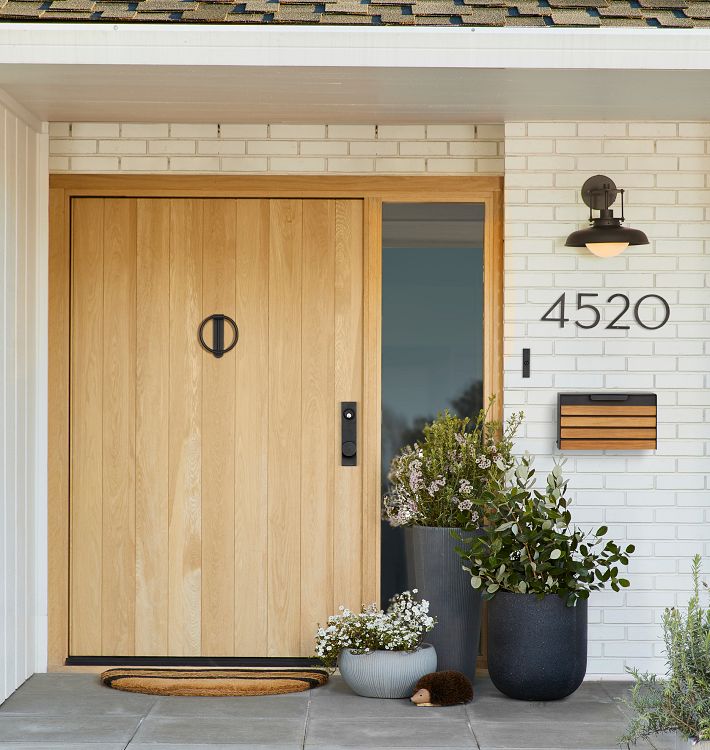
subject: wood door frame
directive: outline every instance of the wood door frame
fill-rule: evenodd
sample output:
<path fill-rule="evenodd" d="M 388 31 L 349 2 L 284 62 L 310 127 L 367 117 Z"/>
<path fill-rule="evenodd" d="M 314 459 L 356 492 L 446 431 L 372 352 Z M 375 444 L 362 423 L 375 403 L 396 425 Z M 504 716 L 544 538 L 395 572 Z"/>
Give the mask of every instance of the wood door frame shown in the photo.
<path fill-rule="evenodd" d="M 69 653 L 69 487 L 70 453 L 69 433 L 70 339 L 70 212 L 72 197 L 351 198 L 364 200 L 363 389 L 363 582 L 363 599 L 379 600 L 381 353 L 381 223 L 383 202 L 473 202 L 485 204 L 484 263 L 484 397 L 497 393 L 496 417 L 503 416 L 503 177 L 489 176 L 350 176 L 105 175 L 64 174 L 50 176 L 49 207 L 48 410 L 48 670 L 83 668 L 64 666 Z"/>

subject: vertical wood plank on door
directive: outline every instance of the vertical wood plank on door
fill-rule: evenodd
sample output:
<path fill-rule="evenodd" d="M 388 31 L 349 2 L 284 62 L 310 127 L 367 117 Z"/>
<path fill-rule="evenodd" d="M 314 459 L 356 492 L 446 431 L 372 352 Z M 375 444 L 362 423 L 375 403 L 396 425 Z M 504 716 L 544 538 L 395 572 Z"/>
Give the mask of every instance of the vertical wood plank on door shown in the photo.
<path fill-rule="evenodd" d="M 69 305 L 70 278 L 67 200 L 63 190 L 54 188 L 49 191 L 49 276 L 48 368 L 50 375 L 48 379 L 48 519 L 48 663 L 48 667 L 63 664 L 68 654 L 69 642 L 69 618 L 68 601 L 70 560 L 68 547 L 69 531 L 69 472 L 70 468 L 69 431 L 69 356 L 70 328 Z"/>
<path fill-rule="evenodd" d="M 302 247 L 302 201 L 279 199 L 271 201 L 269 277 L 269 405 L 268 568 L 268 648 L 270 657 L 291 655 L 300 653 L 300 545 L 301 427 L 301 279 Z"/>
<path fill-rule="evenodd" d="M 203 205 L 199 199 L 176 199 L 171 201 L 170 232 L 170 378 L 169 411 L 171 422 L 169 436 L 169 573 L 168 653 L 173 656 L 198 656 L 201 648 L 201 479 L 202 352 L 196 339 L 202 311 L 202 265 Z"/>
<path fill-rule="evenodd" d="M 313 653 L 316 625 L 325 623 L 331 612 L 333 596 L 333 515 L 332 502 L 334 483 L 333 447 L 336 443 L 333 414 L 339 410 L 334 398 L 334 283 L 335 261 L 335 202 L 331 200 L 305 200 L 303 204 L 302 313 L 302 381 L 301 426 L 303 449 L 301 488 L 301 654 L 305 656 Z"/>
<path fill-rule="evenodd" d="M 134 199 L 118 198 L 104 201 L 103 364 L 103 482 L 102 597 L 102 655 L 131 655 L 134 650 L 135 580 L 135 391 L 136 299 L 136 207 Z"/>
<path fill-rule="evenodd" d="M 364 376 L 361 414 L 363 471 L 363 597 L 363 602 L 380 601 L 381 485 L 381 346 L 382 266 L 382 201 L 378 198 L 368 198 L 364 203 L 364 283 L 363 370 Z"/>
<path fill-rule="evenodd" d="M 170 296 L 170 201 L 166 199 L 137 199 L 137 277 L 136 314 L 137 323 L 136 364 L 136 600 L 135 655 L 160 655 L 168 653 L 168 475 Z"/>
<path fill-rule="evenodd" d="M 72 654 L 101 655 L 102 559 L 102 485 L 103 345 L 103 271 L 104 199 L 83 198 L 73 201 L 72 230 L 73 235 L 72 252 L 73 269 L 71 365 L 72 375 L 71 402 L 71 587 L 71 637 L 70 650 Z"/>
<path fill-rule="evenodd" d="M 264 656 L 268 654 L 268 474 L 269 398 L 269 200 L 239 199 L 237 204 L 236 271 L 236 320 L 240 333 L 235 355 L 236 378 L 235 409 L 235 514 L 234 535 L 235 557 L 235 605 L 234 656 Z"/>
<path fill-rule="evenodd" d="M 335 399 L 338 404 L 342 401 L 356 401 L 362 413 L 363 293 L 363 201 L 336 200 L 335 259 Z M 339 444 L 334 458 L 336 467 L 334 501 L 334 608 L 343 603 L 348 607 L 358 609 L 362 603 L 363 588 L 362 573 L 362 459 L 362 420 L 359 420 L 358 451 L 358 465 L 354 467 L 341 467 Z M 337 431 L 340 429 L 340 415 L 338 411 L 334 417 Z"/>
<path fill-rule="evenodd" d="M 202 425 L 202 654 L 206 656 L 232 656 L 234 646 L 235 616 L 235 537 L 234 532 L 235 510 L 235 359 L 238 351 L 232 350 L 220 359 L 202 350 L 203 398 Z M 203 230 L 203 285 L 202 318 L 218 312 L 235 319 L 235 298 L 236 200 L 205 200 Z M 224 332 L 225 345 L 230 345 L 232 334 L 231 327 L 225 323 Z M 209 323 L 205 331 L 205 340 L 211 343 L 212 327 Z"/>

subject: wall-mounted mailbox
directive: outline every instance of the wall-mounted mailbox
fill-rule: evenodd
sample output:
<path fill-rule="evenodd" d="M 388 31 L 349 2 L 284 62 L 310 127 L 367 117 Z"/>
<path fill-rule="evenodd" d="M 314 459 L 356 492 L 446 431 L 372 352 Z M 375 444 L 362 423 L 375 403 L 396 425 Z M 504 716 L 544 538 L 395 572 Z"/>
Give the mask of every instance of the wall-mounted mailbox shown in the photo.
<path fill-rule="evenodd" d="M 657 446 L 657 394 L 645 393 L 624 394 L 611 392 L 586 394 L 574 393 L 558 394 L 558 447 L 562 450 L 655 450 Z"/>

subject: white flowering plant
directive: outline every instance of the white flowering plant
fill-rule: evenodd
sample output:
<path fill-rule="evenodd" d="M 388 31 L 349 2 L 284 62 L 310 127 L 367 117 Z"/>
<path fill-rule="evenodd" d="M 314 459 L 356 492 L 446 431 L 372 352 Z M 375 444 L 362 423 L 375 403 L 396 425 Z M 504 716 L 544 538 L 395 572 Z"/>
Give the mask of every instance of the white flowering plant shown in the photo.
<path fill-rule="evenodd" d="M 495 486 L 512 465 L 513 438 L 523 419 L 523 412 L 513 414 L 504 425 L 488 418 L 496 398 L 491 396 L 487 408 L 480 411 L 475 421 L 467 417 L 462 418 L 445 411 L 423 429 L 424 440 L 406 447 L 391 461 L 389 473 L 389 491 L 383 500 L 383 517 L 393 526 L 424 526 L 475 530 L 482 525 L 488 491 L 491 486 Z"/>
<path fill-rule="evenodd" d="M 374 603 L 363 606 L 360 612 L 354 612 L 341 605 L 339 613 L 329 617 L 326 626 L 319 626 L 315 639 L 316 643 L 315 655 L 329 668 L 334 668 L 341 650 L 348 649 L 357 654 L 369 653 L 377 650 L 400 651 L 414 651 L 421 645 L 424 635 L 433 629 L 437 620 L 429 614 L 429 602 L 425 600 L 417 600 L 415 594 L 419 592 L 415 589 L 394 595 L 386 611 L 378 608 Z"/>

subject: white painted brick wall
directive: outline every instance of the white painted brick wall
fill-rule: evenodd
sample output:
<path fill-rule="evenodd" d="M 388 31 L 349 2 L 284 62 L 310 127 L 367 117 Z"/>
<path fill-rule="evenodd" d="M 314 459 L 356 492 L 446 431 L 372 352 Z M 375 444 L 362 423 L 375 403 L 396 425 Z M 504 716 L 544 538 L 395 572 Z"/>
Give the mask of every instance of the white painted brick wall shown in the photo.
<path fill-rule="evenodd" d="M 698 551 L 710 558 L 710 219 L 710 127 L 708 123 L 552 123 L 518 122 L 505 125 L 506 233 L 505 399 L 507 412 L 522 409 L 528 414 L 520 446 L 538 455 L 538 472 L 544 474 L 556 456 L 556 392 L 610 389 L 658 393 L 660 438 L 658 452 L 568 453 L 566 466 L 580 524 L 589 527 L 605 522 L 618 540 L 638 545 L 630 567 L 631 588 L 625 593 L 602 593 L 591 597 L 589 675 L 622 675 L 626 664 L 658 671 L 664 666 L 659 643 L 661 614 L 664 607 L 688 601 L 690 558 Z M 585 225 L 588 211 L 578 192 L 588 176 L 607 173 L 626 193 L 627 224 L 647 232 L 651 245 L 629 249 L 616 259 L 597 259 L 584 248 L 565 248 L 568 233 Z M 620 308 L 604 303 L 613 292 L 626 293 L 633 301 L 653 291 L 665 297 L 671 305 L 670 323 L 656 331 L 647 331 L 632 323 L 629 331 L 581 330 L 574 325 L 576 292 L 598 292 L 605 322 Z M 571 320 L 563 330 L 539 317 L 565 291 Z M 532 373 L 530 380 L 520 378 L 522 346 L 531 347 Z"/>
<path fill-rule="evenodd" d="M 388 173 L 405 174 L 503 174 L 503 125 L 308 125 L 286 124 L 179 124 L 99 123 L 56 123 L 50 124 L 50 168 L 52 172 L 125 173 L 321 173 L 344 174 Z"/>

